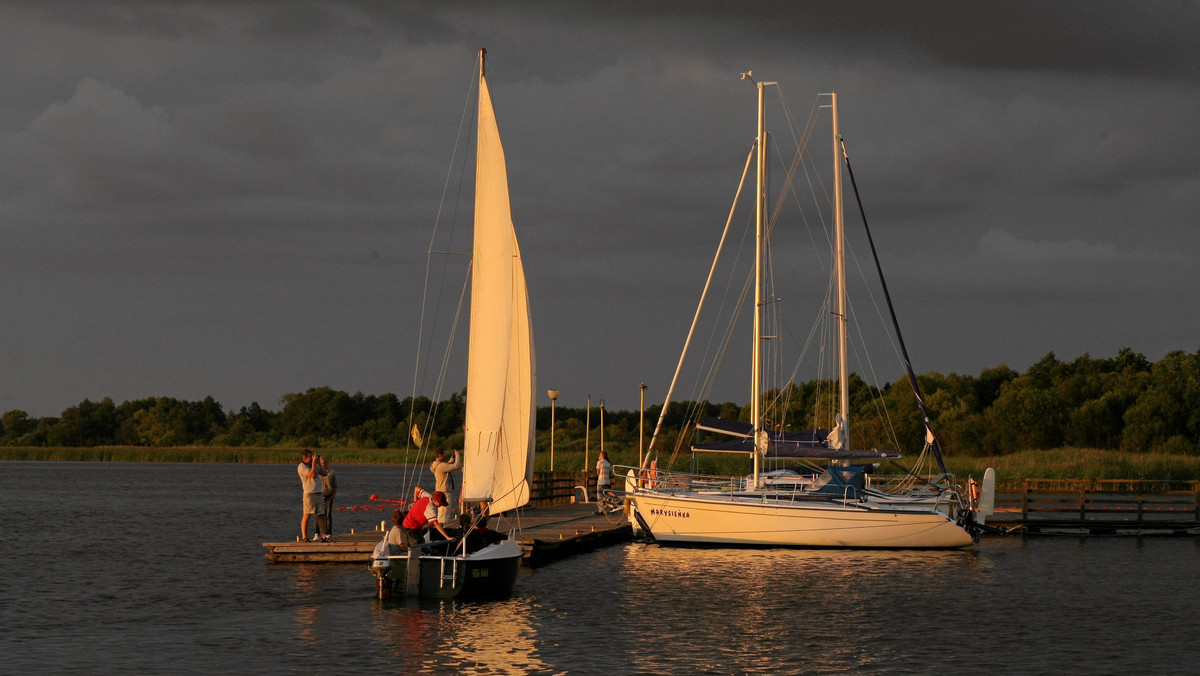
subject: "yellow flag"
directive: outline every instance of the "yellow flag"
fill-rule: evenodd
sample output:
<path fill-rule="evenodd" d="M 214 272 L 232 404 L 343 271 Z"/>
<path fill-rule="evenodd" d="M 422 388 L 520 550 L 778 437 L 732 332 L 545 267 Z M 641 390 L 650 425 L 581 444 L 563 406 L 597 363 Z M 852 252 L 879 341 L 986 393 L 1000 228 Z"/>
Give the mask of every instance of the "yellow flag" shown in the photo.
<path fill-rule="evenodd" d="M 411 435 L 413 440 L 418 447 L 421 447 L 423 444 L 423 439 L 421 434 L 416 424 L 414 424 L 411 430 Z"/>

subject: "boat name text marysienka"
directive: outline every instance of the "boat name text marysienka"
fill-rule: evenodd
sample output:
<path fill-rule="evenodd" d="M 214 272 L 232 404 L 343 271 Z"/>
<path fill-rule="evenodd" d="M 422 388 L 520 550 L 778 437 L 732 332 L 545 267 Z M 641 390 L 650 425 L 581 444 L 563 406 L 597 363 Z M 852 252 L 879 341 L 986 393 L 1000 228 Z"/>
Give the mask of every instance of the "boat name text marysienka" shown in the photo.
<path fill-rule="evenodd" d="M 680 510 L 656 508 L 650 509 L 650 514 L 656 516 L 664 516 L 680 518 L 690 518 L 690 513 L 686 511 Z"/>

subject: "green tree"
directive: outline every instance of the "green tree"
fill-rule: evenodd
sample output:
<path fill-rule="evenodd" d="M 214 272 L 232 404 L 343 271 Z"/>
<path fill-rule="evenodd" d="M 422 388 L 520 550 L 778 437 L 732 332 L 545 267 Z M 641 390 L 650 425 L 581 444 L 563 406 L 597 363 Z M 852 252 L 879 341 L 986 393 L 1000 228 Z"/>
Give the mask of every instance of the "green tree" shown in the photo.
<path fill-rule="evenodd" d="M 133 424 L 137 445 L 156 447 L 188 445 L 187 412 L 183 402 L 168 398 L 157 398 L 150 407 L 136 410 L 133 415 Z"/>
<path fill-rule="evenodd" d="M 995 401 L 999 396 L 1004 385 L 1018 377 L 1018 373 L 1004 364 L 996 367 L 982 370 L 979 377 L 975 382 L 976 386 L 976 400 L 979 412 L 984 411 L 993 405 Z"/>
<path fill-rule="evenodd" d="M 1200 354 L 1187 354 L 1174 350 L 1152 366 L 1148 386 L 1124 414 L 1125 427 L 1121 445 L 1122 450 L 1130 452 L 1158 451 L 1168 447 L 1177 452 L 1195 453 L 1200 435 Z"/>
<path fill-rule="evenodd" d="M 1005 384 L 995 402 L 986 415 L 989 429 L 985 442 L 990 452 L 1007 453 L 1020 450 L 1056 448 L 1062 444 L 1062 429 L 1066 414 L 1066 406 L 1053 392 L 1038 386 L 1051 383 L 1041 373 L 1032 377 L 1025 375 Z"/>
<path fill-rule="evenodd" d="M 323 441 L 335 443 L 344 437 L 349 430 L 363 423 L 361 407 L 348 393 L 327 387 L 310 388 L 304 394 L 288 393 L 281 399 L 284 406 L 278 420 L 281 435 L 286 438 L 296 440 L 305 445 L 319 446 Z"/>
<path fill-rule="evenodd" d="M 1064 432 L 1064 441 L 1067 445 L 1084 448 L 1116 449 L 1120 446 L 1124 430 L 1124 416 L 1131 403 L 1119 393 L 1110 392 L 1102 395 L 1098 398 L 1086 400 L 1069 413 Z"/>
<path fill-rule="evenodd" d="M 88 447 L 114 444 L 117 436 L 118 422 L 116 407 L 111 399 L 107 397 L 98 402 L 92 402 L 86 399 L 78 405 L 66 409 L 63 414 L 48 435 L 47 443 L 57 446 L 73 446 Z"/>
<path fill-rule="evenodd" d="M 15 445 L 17 440 L 26 435 L 31 433 L 36 429 L 38 421 L 29 417 L 25 411 L 17 409 L 12 409 L 0 415 L 0 439 L 7 445 Z"/>

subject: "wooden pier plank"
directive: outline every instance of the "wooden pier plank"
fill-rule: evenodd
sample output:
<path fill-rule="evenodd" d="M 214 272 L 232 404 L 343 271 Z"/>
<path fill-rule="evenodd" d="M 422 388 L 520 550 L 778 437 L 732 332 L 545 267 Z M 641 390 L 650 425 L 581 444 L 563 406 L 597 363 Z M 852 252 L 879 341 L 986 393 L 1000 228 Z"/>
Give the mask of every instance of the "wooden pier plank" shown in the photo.
<path fill-rule="evenodd" d="M 528 566 L 543 565 L 552 561 L 632 539 L 632 529 L 622 515 L 608 516 L 597 514 L 595 503 L 557 505 L 522 510 L 518 520 L 521 530 L 521 541 L 526 553 L 523 563 Z M 372 530 L 347 534 L 336 534 L 332 543 L 294 541 L 264 542 L 266 560 L 275 563 L 367 563 L 377 543 L 386 535 L 384 531 Z"/>

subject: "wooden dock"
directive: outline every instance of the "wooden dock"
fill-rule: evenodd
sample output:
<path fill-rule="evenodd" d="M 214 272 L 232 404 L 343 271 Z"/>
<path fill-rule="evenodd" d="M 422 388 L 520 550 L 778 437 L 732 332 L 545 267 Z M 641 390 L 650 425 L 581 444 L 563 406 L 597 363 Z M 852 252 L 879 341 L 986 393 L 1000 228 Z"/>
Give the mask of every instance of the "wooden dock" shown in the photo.
<path fill-rule="evenodd" d="M 596 514 L 596 504 L 584 503 L 531 508 L 522 511 L 520 518 L 522 544 L 525 550 L 524 565 L 533 567 L 585 552 L 631 540 L 633 536 L 631 527 L 621 514 L 609 516 Z M 385 535 L 384 531 L 370 530 L 336 535 L 331 543 L 291 541 L 264 542 L 266 560 L 275 563 L 353 563 L 366 565 L 376 545 Z"/>
<path fill-rule="evenodd" d="M 1200 481 L 1076 480 L 1028 479 L 996 487 L 996 513 L 987 520 L 988 525 L 1031 534 L 1137 535 L 1200 535 Z"/>
<path fill-rule="evenodd" d="M 609 515 L 596 514 L 596 505 L 592 503 L 546 507 L 530 510 L 522 516 L 522 544 L 525 550 L 524 565 L 535 567 L 574 555 L 633 540 L 633 529 L 623 514 Z"/>
<path fill-rule="evenodd" d="M 1070 480 L 1028 479 L 997 484 L 996 513 L 987 519 L 987 524 L 1013 533 L 1093 535 L 1157 535 L 1200 536 L 1200 481 Z M 570 503 L 573 475 L 567 474 L 535 485 L 542 494 L 537 506 L 521 510 L 521 541 L 525 551 L 524 565 L 533 567 L 634 539 L 632 528 L 622 514 L 608 516 L 596 514 L 596 503 Z M 266 560 L 277 563 L 366 563 L 385 532 L 373 530 L 335 535 L 333 543 L 286 541 L 264 542 Z"/>

